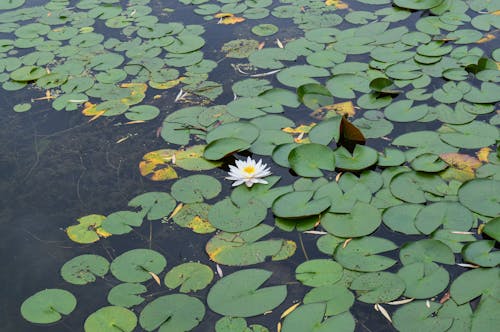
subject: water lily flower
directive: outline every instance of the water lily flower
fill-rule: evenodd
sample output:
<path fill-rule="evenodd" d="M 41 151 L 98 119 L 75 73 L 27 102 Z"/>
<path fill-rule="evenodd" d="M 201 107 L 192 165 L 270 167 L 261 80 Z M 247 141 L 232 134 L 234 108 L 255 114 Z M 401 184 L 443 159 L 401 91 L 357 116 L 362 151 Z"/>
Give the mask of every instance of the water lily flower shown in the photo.
<path fill-rule="evenodd" d="M 229 176 L 225 178 L 229 180 L 235 181 L 231 186 L 237 186 L 245 183 L 247 187 L 251 187 L 255 183 L 260 183 L 265 184 L 269 183 L 261 178 L 271 175 L 270 168 L 266 168 L 268 164 L 262 164 L 262 160 L 256 161 L 249 157 L 248 157 L 246 161 L 236 160 L 236 166 L 230 165 L 228 166 L 230 167 Z"/>

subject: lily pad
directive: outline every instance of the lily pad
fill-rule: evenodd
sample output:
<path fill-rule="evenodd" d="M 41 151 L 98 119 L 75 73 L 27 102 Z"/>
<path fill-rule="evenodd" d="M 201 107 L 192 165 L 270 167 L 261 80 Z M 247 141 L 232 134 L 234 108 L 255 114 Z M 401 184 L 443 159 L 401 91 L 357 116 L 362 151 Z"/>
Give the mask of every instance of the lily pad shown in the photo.
<path fill-rule="evenodd" d="M 201 175 L 193 175 L 179 180 L 172 185 L 171 190 L 173 197 L 179 201 L 186 203 L 192 203 L 203 202 L 204 200 L 213 198 L 219 194 L 222 188 L 220 182 L 211 176 L 199 174 Z"/>
<path fill-rule="evenodd" d="M 378 157 L 376 150 L 366 146 L 360 145 L 356 145 L 352 154 L 343 146 L 338 147 L 335 152 L 336 167 L 340 169 L 353 171 L 362 170 L 367 168 L 377 163 Z"/>
<path fill-rule="evenodd" d="M 347 214 L 340 214 L 328 213 L 323 216 L 321 220 L 321 224 L 325 229 L 327 231 L 335 236 L 347 238 L 364 236 L 372 233 L 378 228 L 381 222 L 381 212 L 376 208 L 369 204 L 362 202 L 356 202 L 351 212 Z"/>
<path fill-rule="evenodd" d="M 282 332 L 301 332 L 306 331 L 317 332 L 324 331 L 353 332 L 355 329 L 355 322 L 353 317 L 348 311 L 325 319 L 326 304 L 322 303 L 312 303 L 310 304 L 301 305 L 286 317 L 283 323 Z"/>
<path fill-rule="evenodd" d="M 500 181 L 496 180 L 480 179 L 476 179 L 465 183 L 459 188 L 458 195 L 459 201 L 465 206 L 472 211 L 487 216 L 494 217 L 500 215 Z"/>
<path fill-rule="evenodd" d="M 61 274 L 64 280 L 70 283 L 78 285 L 83 285 L 96 281 L 96 276 L 102 278 L 109 271 L 109 262 L 104 257 L 96 255 L 85 254 L 73 258 L 65 263 L 61 269 Z"/>
<path fill-rule="evenodd" d="M 367 303 L 382 303 L 391 301 L 397 299 L 401 295 L 405 289 L 405 282 L 397 274 L 386 272 L 373 272 L 369 273 L 363 274 L 353 280 L 349 288 L 356 291 L 358 300 Z"/>
<path fill-rule="evenodd" d="M 249 269 L 238 271 L 226 276 L 217 282 L 210 290 L 207 297 L 207 305 L 214 311 L 222 315 L 241 317 L 249 317 L 261 314 L 276 307 L 283 302 L 287 294 L 287 289 L 285 285 L 271 286 L 263 288 L 259 288 L 264 282 L 270 278 L 272 273 L 268 271 L 260 269 Z"/>
<path fill-rule="evenodd" d="M 135 249 L 126 252 L 115 258 L 111 264 L 110 268 L 113 275 L 122 282 L 143 282 L 152 278 L 152 273 L 157 275 L 164 269 L 167 263 L 163 255 L 153 250 L 147 249 Z"/>
<path fill-rule="evenodd" d="M 198 325 L 202 320 L 205 314 L 205 307 L 199 299 L 182 294 L 173 294 L 160 297 L 147 304 L 141 312 L 139 319 L 141 327 L 148 331 L 152 331 L 156 330 L 160 332 L 175 331 L 189 331 Z"/>
<path fill-rule="evenodd" d="M 317 303 L 326 303 L 326 310 L 325 315 L 328 316 L 337 315 L 344 312 L 348 311 L 350 307 L 354 304 L 355 299 L 353 294 L 340 282 L 336 282 L 338 283 L 317 287 L 314 288 L 305 295 L 303 300 L 304 304 Z"/>
<path fill-rule="evenodd" d="M 409 303 L 402 306 L 394 313 L 393 318 L 394 327 L 403 332 L 422 332 L 431 330 L 437 332 L 446 331 L 453 324 L 453 319 L 448 317 L 440 317 L 435 315 L 442 306 L 442 305 L 438 303 L 430 301 L 416 301 Z"/>
<path fill-rule="evenodd" d="M 432 262 L 416 262 L 411 264 L 403 266 L 398 272 L 397 275 L 404 280 L 406 287 L 404 294 L 406 297 L 420 299 L 426 299 L 437 295 L 443 291 L 448 285 L 450 278 L 448 272 L 443 268 Z"/>
<path fill-rule="evenodd" d="M 148 220 L 155 220 L 160 219 L 166 216 L 172 212 L 175 207 L 176 202 L 170 194 L 162 192 L 149 192 L 137 196 L 128 202 L 128 206 L 133 207 L 141 207 L 141 214 L 145 214 Z"/>
<path fill-rule="evenodd" d="M 310 216 L 317 215 L 326 210 L 331 204 L 330 200 L 326 197 L 315 199 L 313 197 L 314 191 L 294 191 L 283 195 L 274 201 L 272 208 L 273 213 L 278 217 L 285 218 L 300 218 Z"/>
<path fill-rule="evenodd" d="M 378 254 L 394 250 L 398 248 L 393 242 L 382 238 L 368 236 L 350 241 L 346 246 L 338 246 L 334 253 L 335 260 L 341 264 L 344 268 L 356 271 L 367 272 L 374 272 L 384 270 L 390 267 L 396 263 L 394 259 L 376 254 Z"/>
<path fill-rule="evenodd" d="M 228 232 L 238 232 L 247 230 L 257 225 L 264 220 L 267 214 L 267 208 L 260 200 L 250 200 L 239 206 L 235 204 L 229 198 L 223 199 L 225 200 L 220 201 L 213 205 L 209 212 L 208 218 L 210 223 L 218 229 Z"/>
<path fill-rule="evenodd" d="M 108 301 L 111 305 L 129 308 L 140 304 L 146 300 L 138 294 L 140 294 L 147 292 L 147 289 L 144 285 L 136 283 L 122 283 L 112 288 L 108 294 Z"/>
<path fill-rule="evenodd" d="M 298 266 L 295 271 L 296 279 L 305 285 L 313 287 L 319 287 L 336 283 L 342 276 L 343 269 L 341 265 L 329 259 L 313 259 L 315 260 L 310 260 L 303 263 Z"/>
<path fill-rule="evenodd" d="M 59 289 L 46 289 L 36 293 L 25 300 L 21 306 L 21 313 L 23 318 L 33 323 L 42 324 L 47 324 L 55 322 L 61 319 L 63 315 L 68 315 L 75 309 L 77 301 L 73 294 L 65 290 Z"/>
<path fill-rule="evenodd" d="M 93 214 L 82 217 L 77 220 L 79 224 L 77 225 L 69 226 L 66 230 L 68 236 L 72 241 L 85 244 L 92 243 L 98 241 L 102 237 L 106 237 L 112 235 L 101 228 L 102 223 L 106 218 L 105 216 Z"/>
<path fill-rule="evenodd" d="M 102 222 L 102 228 L 103 230 L 112 234 L 125 234 L 131 232 L 133 228 L 131 227 L 138 227 L 142 224 L 143 220 L 143 214 L 129 211 L 119 211 L 111 214 Z"/>
<path fill-rule="evenodd" d="M 421 240 L 404 244 L 401 248 L 399 256 L 402 263 L 406 265 L 418 262 L 425 262 L 423 263 L 436 262 L 446 264 L 455 264 L 455 258 L 451 249 L 446 245 L 438 240 L 430 239 Z"/>
<path fill-rule="evenodd" d="M 320 144 L 314 143 L 300 145 L 291 150 L 288 156 L 288 161 L 292 169 L 299 175 L 306 177 L 319 177 L 323 175 L 320 169 L 332 171 L 335 169 L 335 158 L 333 152 L 330 148 Z"/>
<path fill-rule="evenodd" d="M 470 243 L 464 246 L 462 250 L 462 254 L 464 261 L 484 267 L 494 267 L 500 265 L 500 251 L 494 250 L 495 242 L 494 240 L 483 240 Z"/>
<path fill-rule="evenodd" d="M 165 276 L 165 285 L 171 289 L 176 288 L 180 286 L 180 292 L 185 293 L 203 289 L 213 280 L 213 271 L 206 265 L 195 262 L 189 262 L 177 266 L 170 270 Z"/>
<path fill-rule="evenodd" d="M 479 268 L 464 272 L 453 281 L 450 288 L 450 293 L 453 300 L 460 305 L 472 300 L 480 296 L 488 296 L 490 295 L 497 298 L 500 296 L 500 268 Z"/>

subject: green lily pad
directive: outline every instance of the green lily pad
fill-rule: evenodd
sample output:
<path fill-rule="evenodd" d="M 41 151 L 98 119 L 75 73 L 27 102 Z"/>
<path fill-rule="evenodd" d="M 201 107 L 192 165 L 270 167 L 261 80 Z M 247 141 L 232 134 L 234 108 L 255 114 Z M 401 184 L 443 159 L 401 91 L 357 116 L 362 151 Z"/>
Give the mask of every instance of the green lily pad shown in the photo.
<path fill-rule="evenodd" d="M 291 150 L 288 156 L 288 161 L 291 167 L 298 175 L 306 177 L 319 177 L 323 175 L 320 169 L 332 171 L 335 169 L 335 160 L 333 151 L 329 147 L 315 143 L 310 143 L 297 146 Z"/>
<path fill-rule="evenodd" d="M 61 274 L 64 280 L 70 283 L 78 285 L 82 285 L 96 281 L 96 276 L 103 278 L 109 269 L 109 262 L 104 257 L 96 255 L 85 254 L 73 258 L 65 263 L 61 269 Z"/>
<path fill-rule="evenodd" d="M 133 207 L 141 207 L 141 214 L 144 214 L 148 220 L 157 220 L 169 215 L 172 212 L 176 205 L 176 201 L 172 197 L 170 194 L 162 192 L 149 192 L 137 196 L 128 202 L 128 206 Z"/>
<path fill-rule="evenodd" d="M 354 74 L 346 73 L 344 74 L 339 74 L 334 76 L 326 82 L 326 87 L 331 94 L 336 97 L 347 99 L 352 99 L 356 97 L 355 91 L 357 91 L 366 93 L 370 92 L 369 83 L 369 79 L 363 75 L 359 74 Z"/>
<path fill-rule="evenodd" d="M 399 255 L 401 262 L 405 265 L 411 264 L 417 262 L 437 262 L 445 264 L 455 264 L 455 258 L 451 249 L 446 245 L 438 240 L 430 239 L 424 239 L 418 241 L 407 243 L 402 246 Z"/>
<path fill-rule="evenodd" d="M 180 286 L 179 292 L 186 293 L 203 289 L 212 281 L 214 275 L 212 270 L 206 265 L 195 262 L 187 262 L 189 263 L 184 263 L 173 268 L 165 275 L 165 284 L 168 288 L 173 289 Z"/>
<path fill-rule="evenodd" d="M 315 260 L 310 260 L 303 263 L 298 266 L 295 271 L 295 276 L 298 281 L 305 285 L 313 287 L 319 287 L 327 285 L 335 284 L 342 276 L 343 269 L 341 265 L 334 261 L 329 259 L 313 259 Z"/>
<path fill-rule="evenodd" d="M 480 296 L 491 296 L 499 298 L 500 294 L 500 268 L 479 268 L 464 272 L 453 281 L 450 288 L 450 295 L 455 302 L 460 305 L 470 301 Z"/>
<path fill-rule="evenodd" d="M 297 88 L 297 94 L 299 101 L 309 108 L 314 110 L 320 107 L 333 104 L 333 98 L 329 91 L 323 86 L 319 84 L 311 83 L 313 84 L 308 84 L 302 85 Z"/>
<path fill-rule="evenodd" d="M 152 273 L 157 275 L 164 269 L 167 263 L 163 255 L 155 251 L 148 249 L 135 249 L 126 252 L 115 258 L 111 264 L 110 268 L 113 275 L 122 282 L 143 282 L 152 278 Z"/>
<path fill-rule="evenodd" d="M 298 57 L 295 53 L 290 51 L 286 49 L 278 48 L 265 48 L 255 52 L 251 54 L 248 58 L 251 64 L 259 68 L 268 69 L 277 69 L 282 68 L 285 66 L 282 61 L 293 61 Z M 302 84 L 298 84 L 298 86 Z"/>
<path fill-rule="evenodd" d="M 210 290 L 207 297 L 207 303 L 210 308 L 217 313 L 224 315 L 240 317 L 249 317 L 261 314 L 276 307 L 283 302 L 287 294 L 287 289 L 285 285 L 271 286 L 263 288 L 259 288 L 264 282 L 270 278 L 272 273 L 268 271 L 260 269 L 248 269 L 238 271 L 226 276 L 217 282 Z"/>
<path fill-rule="evenodd" d="M 447 330 L 453 324 L 453 319 L 448 317 L 440 317 L 435 315 L 442 306 L 442 305 L 438 303 L 430 301 L 415 301 L 399 307 L 392 317 L 394 326 L 398 331 L 407 332 L 422 332 L 431 330 L 437 332 L 442 332 Z"/>
<path fill-rule="evenodd" d="M 203 155 L 207 160 L 214 161 L 219 160 L 233 153 L 245 150 L 250 148 L 251 144 L 247 141 L 242 139 L 230 137 L 226 137 L 212 141 L 206 147 Z"/>
<path fill-rule="evenodd" d="M 294 191 L 283 195 L 274 201 L 272 208 L 273 213 L 278 217 L 285 218 L 300 218 L 310 216 L 317 215 L 328 209 L 331 203 L 327 197 L 318 198 L 318 199 L 313 198 L 314 191 Z"/>
<path fill-rule="evenodd" d="M 160 110 L 155 106 L 149 105 L 137 105 L 139 106 L 134 106 L 128 109 L 125 115 L 126 118 L 132 121 L 145 121 L 150 120 L 155 118 L 160 114 Z"/>
<path fill-rule="evenodd" d="M 244 140 L 250 143 L 254 141 L 258 137 L 259 133 L 259 128 L 256 126 L 248 122 L 235 122 L 223 124 L 210 131 L 207 135 L 206 140 L 208 144 L 216 140 L 223 138 L 235 138 L 239 139 Z"/>
<path fill-rule="evenodd" d="M 208 222 L 208 213 L 211 207 L 210 205 L 203 203 L 195 203 L 191 204 L 184 204 L 180 210 L 172 217 L 174 222 L 180 226 L 190 228 L 196 233 L 202 234 L 214 232 L 216 228 Z"/>
<path fill-rule="evenodd" d="M 147 304 L 141 312 L 139 319 L 141 327 L 148 331 L 152 331 L 156 330 L 160 332 L 175 331 L 190 331 L 201 322 L 205 314 L 205 307 L 199 299 L 182 294 L 173 294 L 160 297 Z"/>
<path fill-rule="evenodd" d="M 10 78 L 15 81 L 21 82 L 25 82 L 34 81 L 42 77 L 43 76 L 48 74 L 46 70 L 44 68 L 36 66 L 25 66 L 18 69 L 17 69 L 10 74 Z"/>
<path fill-rule="evenodd" d="M 277 78 L 279 82 L 285 85 L 292 87 L 297 88 L 302 85 L 314 83 L 317 84 L 320 83 L 313 78 L 320 77 L 325 77 L 330 75 L 329 71 L 323 68 L 320 68 L 308 65 L 298 65 L 283 69 L 277 74 Z"/>
<path fill-rule="evenodd" d="M 269 256 L 274 260 L 281 260 L 293 255 L 296 246 L 293 242 L 279 239 L 259 240 L 271 232 L 273 229 L 270 225 L 261 224 L 249 230 L 238 233 L 232 233 L 220 232 L 207 242 L 205 249 L 211 260 L 221 264 L 232 266 L 243 266 L 255 264 L 265 261 Z M 286 250 L 288 245 L 292 245 L 292 250 L 285 252 L 282 250 Z M 284 257 L 279 256 L 285 253 Z"/>
<path fill-rule="evenodd" d="M 128 211 L 119 211 L 111 214 L 107 216 L 105 220 L 103 220 L 102 225 L 102 229 L 112 234 L 125 234 L 131 232 L 133 228 L 131 227 L 138 227 L 142 225 L 143 219 L 143 215 L 139 213 Z"/>
<path fill-rule="evenodd" d="M 464 246 L 462 250 L 462 254 L 464 261 L 484 267 L 494 267 L 500 265 L 500 251 L 494 250 L 495 244 L 495 240 L 483 240 L 470 243 Z"/>
<path fill-rule="evenodd" d="M 459 188 L 458 194 L 459 202 L 472 211 L 487 216 L 494 217 L 500 215 L 500 181 L 496 180 L 480 179 L 476 179 L 465 183 Z"/>
<path fill-rule="evenodd" d="M 325 315 L 328 316 L 337 315 L 344 312 L 348 311 L 350 307 L 354 304 L 355 299 L 353 293 L 348 290 L 341 282 L 334 283 L 336 284 L 331 284 L 314 288 L 305 295 L 303 300 L 304 304 L 317 303 L 326 303 L 326 310 Z"/>
<path fill-rule="evenodd" d="M 261 325 L 255 324 L 248 326 L 246 321 L 244 318 L 236 317 L 224 316 L 216 322 L 215 327 L 215 332 L 270 332 L 267 328 Z"/>
<path fill-rule="evenodd" d="M 251 28 L 252 33 L 253 33 L 258 36 L 269 36 L 275 34 L 279 29 L 278 27 L 272 24 L 260 24 L 255 26 Z"/>
<path fill-rule="evenodd" d="M 193 175 L 179 180 L 172 185 L 171 190 L 172 194 L 176 200 L 186 203 L 193 203 L 202 202 L 206 199 L 210 199 L 216 197 L 221 191 L 222 187 L 219 181 L 211 176 L 201 174 L 199 175 Z"/>
<path fill-rule="evenodd" d="M 267 214 L 267 207 L 259 200 L 250 200 L 239 206 L 235 204 L 228 198 L 220 201 L 213 205 L 209 212 L 208 217 L 210 223 L 217 228 L 227 232 L 238 232 L 247 230 L 257 225 L 264 220 Z"/>
<path fill-rule="evenodd" d="M 334 256 L 335 260 L 341 264 L 344 268 L 356 271 L 369 272 L 374 272 L 384 270 L 390 267 L 397 262 L 393 259 L 383 256 L 377 254 L 394 250 L 398 248 L 393 242 L 382 238 L 369 236 L 351 240 L 346 247 L 338 246 L 335 251 Z"/>
<path fill-rule="evenodd" d="M 362 274 L 353 280 L 349 288 L 356 291 L 358 296 L 357 299 L 362 302 L 369 303 L 382 303 L 394 300 L 400 297 L 403 293 L 405 289 L 405 282 L 397 274 L 386 272 L 373 272 L 371 273 Z"/>
<path fill-rule="evenodd" d="M 232 201 L 239 205 L 243 205 L 247 202 L 253 199 L 260 200 L 266 207 L 270 208 L 275 200 L 280 196 L 293 190 L 292 186 L 284 186 L 273 188 L 272 187 L 280 180 L 280 176 L 270 176 L 266 178 L 267 184 L 262 184 L 258 183 L 249 188 L 250 187 L 244 186 L 239 186 L 233 189 L 231 196 Z"/>
<path fill-rule="evenodd" d="M 347 214 L 340 214 L 328 213 L 323 216 L 321 220 L 321 224 L 325 229 L 327 231 L 335 236 L 347 238 L 364 236 L 372 233 L 378 228 L 381 222 L 381 212 L 376 208 L 369 204 L 362 202 L 356 202 L 351 212 Z"/>
<path fill-rule="evenodd" d="M 423 207 L 423 205 L 417 204 L 409 204 L 406 203 L 398 205 L 392 206 L 385 210 L 383 214 L 383 221 L 385 225 L 394 231 L 409 235 L 413 235 L 420 234 L 419 230 L 415 226 L 414 222 L 416 217 Z"/>
<path fill-rule="evenodd" d="M 63 315 L 68 315 L 75 309 L 77 301 L 73 294 L 65 290 L 59 289 L 46 289 L 36 293 L 25 300 L 21 306 L 21 315 L 28 321 L 39 324 L 47 324 L 55 322 L 61 319 Z"/>
<path fill-rule="evenodd" d="M 393 195 L 398 198 L 410 203 L 425 203 L 427 200 L 425 193 L 431 193 L 440 196 L 444 196 L 445 183 L 439 176 L 420 172 L 405 172 L 395 176 L 390 183 L 390 189 Z"/>
<path fill-rule="evenodd" d="M 25 3 L 25 0 L 6 0 L 4 3 L 3 1 L 1 5 L 0 3 L 0 9 L 5 10 L 13 9 L 17 8 L 21 6 Z"/>
<path fill-rule="evenodd" d="M 474 87 L 468 92 L 464 94 L 464 100 L 474 103 L 482 104 L 487 103 L 494 103 L 499 101 L 500 95 L 499 97 L 500 89 L 498 84 L 493 83 L 489 82 L 485 82 L 481 84 L 481 90 Z"/>
<path fill-rule="evenodd" d="M 145 299 L 139 295 L 147 292 L 147 288 L 144 285 L 136 283 L 122 283 L 112 288 L 108 294 L 107 298 L 109 303 L 115 306 L 118 306 L 128 308 L 138 305 L 145 301 Z"/>
<path fill-rule="evenodd" d="M 443 291 L 448 285 L 450 278 L 448 272 L 443 268 L 432 262 L 417 262 L 403 266 L 396 274 L 405 281 L 406 287 L 404 294 L 406 297 L 420 299 L 426 299 L 437 295 Z"/>
<path fill-rule="evenodd" d="M 462 205 L 456 202 L 438 202 L 426 206 L 421 210 L 419 212 L 415 220 L 415 225 L 418 230 L 424 234 L 429 234 L 436 230 L 439 226 L 443 225 L 443 228 L 459 231 L 467 231 L 472 227 L 474 220 L 472 213 Z"/>
<path fill-rule="evenodd" d="M 300 306 L 287 316 L 286 317 L 283 323 L 281 332 L 300 332 L 307 331 L 316 332 L 325 331 L 354 332 L 355 328 L 355 322 L 353 317 L 349 312 L 345 312 L 338 315 L 329 317 L 325 320 L 326 304 L 322 303 L 313 303 Z"/>
<path fill-rule="evenodd" d="M 338 147 L 335 151 L 336 167 L 340 169 L 353 171 L 365 169 L 377 163 L 378 157 L 377 151 L 369 147 L 357 144 L 359 145 L 356 145 L 352 154 L 343 146 Z"/>
<path fill-rule="evenodd" d="M 487 234 L 489 236 L 494 239 L 498 242 L 500 242 L 500 217 L 498 217 L 491 220 L 487 223 L 485 225 L 483 229 L 483 233 Z"/>

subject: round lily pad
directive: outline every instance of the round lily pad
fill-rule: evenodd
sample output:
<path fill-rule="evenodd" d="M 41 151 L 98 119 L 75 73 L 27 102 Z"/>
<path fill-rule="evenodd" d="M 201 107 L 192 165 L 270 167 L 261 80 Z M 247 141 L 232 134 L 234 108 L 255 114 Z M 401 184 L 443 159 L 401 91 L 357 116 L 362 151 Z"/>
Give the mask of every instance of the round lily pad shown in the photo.
<path fill-rule="evenodd" d="M 202 320 L 205 314 L 205 307 L 199 299 L 182 294 L 174 294 L 160 297 L 147 304 L 141 312 L 139 320 L 141 327 L 148 331 L 152 331 L 156 330 L 160 332 L 177 331 L 189 331 L 198 325 Z"/>
<path fill-rule="evenodd" d="M 287 294 L 287 289 L 285 285 L 271 286 L 263 288 L 259 288 L 264 282 L 270 278 L 272 273 L 268 271 L 260 269 L 249 269 L 238 271 L 226 276 L 217 282 L 210 290 L 207 297 L 207 303 L 211 310 L 222 315 L 241 317 L 249 317 L 258 315 L 273 309 L 283 302 Z"/>
<path fill-rule="evenodd" d="M 107 219 L 105 216 L 92 214 L 94 215 L 88 215 L 77 219 L 78 223 L 79 224 L 70 226 L 66 230 L 68 237 L 73 241 L 80 243 L 85 243 L 83 244 L 92 243 L 98 241 L 102 237 L 106 237 L 112 235 L 101 228 L 103 220 Z"/>
<path fill-rule="evenodd" d="M 361 170 L 369 167 L 377 163 L 378 156 L 377 151 L 369 147 L 361 145 L 356 145 L 352 154 L 348 151 L 345 147 L 341 146 L 335 150 L 336 167 L 341 169 L 348 170 Z"/>
<path fill-rule="evenodd" d="M 326 259 L 313 259 L 315 260 L 310 260 L 303 263 L 298 266 L 295 271 L 296 275 L 296 279 L 300 281 L 302 284 L 313 287 L 318 287 L 322 286 L 336 283 L 342 276 L 343 269 L 341 265 L 336 262 L 332 260 Z"/>
<path fill-rule="evenodd" d="M 430 301 L 415 301 L 399 307 L 393 316 L 393 323 L 395 328 L 402 332 L 414 332 L 427 331 L 431 330 L 435 332 L 442 332 L 447 330 L 453 324 L 453 318 L 441 317 L 436 314 L 442 305 L 438 303 Z"/>
<path fill-rule="evenodd" d="M 229 232 L 237 232 L 247 230 L 257 225 L 264 220 L 267 214 L 267 208 L 260 200 L 250 200 L 240 206 L 235 205 L 229 198 L 227 198 L 213 205 L 209 212 L 208 218 L 210 223 L 218 229 Z"/>
<path fill-rule="evenodd" d="M 417 215 L 415 221 L 415 227 L 424 234 L 430 234 L 441 225 L 445 228 L 457 231 L 467 231 L 471 228 L 474 221 L 474 218 L 471 212 L 462 205 L 456 202 L 438 202 L 433 204 L 425 206 Z"/>
<path fill-rule="evenodd" d="M 353 332 L 355 329 L 355 321 L 353 316 L 349 312 L 345 312 L 338 315 L 332 316 L 325 319 L 326 304 L 322 303 L 311 303 L 309 304 L 301 305 L 287 316 L 286 317 L 283 323 L 282 332 L 288 332 L 319 331 Z"/>
<path fill-rule="evenodd" d="M 63 315 L 68 315 L 75 309 L 77 301 L 73 294 L 65 290 L 59 289 L 46 289 L 36 293 L 25 300 L 21 306 L 21 313 L 23 318 L 33 323 L 43 324 L 47 324 L 55 322 L 61 319 Z"/>
<path fill-rule="evenodd" d="M 335 169 L 335 160 L 333 152 L 329 147 L 315 143 L 306 144 L 300 145 L 291 150 L 288 156 L 288 161 L 293 170 L 300 176 L 309 177 L 319 177 L 323 175 L 320 169 L 332 171 Z"/>
<path fill-rule="evenodd" d="M 142 303 L 145 299 L 139 295 L 147 292 L 147 288 L 144 285 L 136 283 L 122 283 L 114 287 L 109 291 L 107 299 L 110 304 L 117 306 L 129 308 Z"/>
<path fill-rule="evenodd" d="M 321 224 L 325 229 L 327 231 L 335 236 L 347 238 L 354 237 L 359 237 L 370 234 L 378 228 L 382 220 L 381 213 L 378 209 L 367 203 L 361 202 L 356 202 L 351 212 L 347 214 L 340 214 L 328 213 L 323 216 L 321 220 Z"/>
<path fill-rule="evenodd" d="M 130 120 L 135 121 L 145 121 L 150 120 L 155 118 L 160 114 L 160 110 L 155 106 L 151 105 L 137 105 L 139 106 L 134 106 L 128 109 L 126 113 L 125 112 L 125 117 Z"/>
<path fill-rule="evenodd" d="M 465 206 L 472 211 L 487 216 L 495 217 L 500 214 L 500 180 L 476 179 L 465 183 L 460 187 L 458 193 L 459 201 Z"/>
<path fill-rule="evenodd" d="M 171 289 L 176 288 L 180 286 L 180 292 L 185 293 L 204 289 L 212 281 L 214 274 L 212 270 L 206 265 L 195 262 L 188 262 L 175 267 L 168 272 L 165 277 L 165 285 Z"/>
<path fill-rule="evenodd" d="M 360 276 L 353 280 L 349 288 L 356 291 L 358 295 L 357 300 L 367 303 L 382 303 L 391 301 L 396 299 L 403 294 L 405 287 L 405 283 L 398 275 L 387 272 L 373 272 L 360 275 Z"/>
<path fill-rule="evenodd" d="M 173 197 L 179 201 L 186 203 L 192 203 L 203 202 L 204 200 L 213 198 L 219 194 L 222 188 L 220 182 L 211 176 L 199 174 L 201 175 L 193 175 L 179 180 L 172 185 L 171 190 Z"/>
<path fill-rule="evenodd" d="M 255 35 L 262 36 L 269 36 L 275 34 L 279 29 L 278 27 L 272 24 L 261 24 L 254 26 L 251 30 Z"/>
<path fill-rule="evenodd" d="M 64 280 L 73 284 L 82 285 L 96 281 L 96 276 L 102 277 L 109 271 L 109 262 L 104 257 L 96 255 L 86 254 L 75 257 L 64 264 L 61 270 L 61 274 Z"/>
<path fill-rule="evenodd" d="M 348 310 L 354 303 L 355 299 L 353 293 L 348 290 L 340 281 L 338 283 L 317 287 L 314 288 L 305 295 L 303 300 L 304 304 L 315 303 L 326 303 L 326 316 L 337 315 Z"/>
<path fill-rule="evenodd" d="M 17 69 L 10 74 L 10 78 L 15 81 L 24 82 L 33 81 L 38 79 L 47 74 L 48 74 L 45 69 L 37 66 L 27 66 Z"/>
<path fill-rule="evenodd" d="M 313 197 L 314 191 L 294 191 L 283 195 L 274 201 L 272 208 L 273 213 L 278 217 L 285 218 L 301 218 L 320 214 L 327 209 L 331 204 L 330 200 L 326 197 L 315 199 Z"/>
<path fill-rule="evenodd" d="M 470 243 L 464 246 L 462 250 L 462 254 L 464 261 L 484 267 L 494 267 L 500 265 L 500 251 L 494 250 L 495 242 L 494 240 L 483 240 Z"/>
<path fill-rule="evenodd" d="M 406 287 L 404 295 L 411 298 L 424 299 L 430 298 L 439 294 L 447 287 L 450 279 L 448 272 L 442 267 L 432 262 L 417 262 L 404 266 L 398 271 L 397 275 L 404 280 Z"/>
<path fill-rule="evenodd" d="M 126 252 L 115 258 L 111 264 L 110 270 L 114 276 L 121 281 L 126 282 L 143 282 L 152 278 L 151 273 L 158 274 L 164 269 L 167 263 L 165 258 L 158 252 L 148 249 L 135 249 Z"/>
<path fill-rule="evenodd" d="M 455 259 L 454 254 L 450 248 L 439 240 L 429 239 L 424 239 L 418 241 L 407 243 L 402 246 L 399 255 L 401 262 L 405 265 L 411 264 L 417 262 L 437 262 L 445 264 L 455 264 Z"/>
<path fill-rule="evenodd" d="M 176 201 L 172 197 L 170 194 L 162 192 L 149 192 L 137 196 L 128 202 L 128 206 L 133 207 L 141 207 L 141 214 L 145 214 L 148 220 L 156 220 L 166 216 L 170 214 L 174 209 L 176 205 Z"/>
<path fill-rule="evenodd" d="M 84 326 L 85 332 L 91 332 L 95 331 L 110 332 L 118 330 L 125 332 L 132 332 L 135 328 L 137 324 L 137 317 L 133 312 L 125 308 L 116 306 L 107 306 L 100 309 L 90 315 L 86 320 Z"/>

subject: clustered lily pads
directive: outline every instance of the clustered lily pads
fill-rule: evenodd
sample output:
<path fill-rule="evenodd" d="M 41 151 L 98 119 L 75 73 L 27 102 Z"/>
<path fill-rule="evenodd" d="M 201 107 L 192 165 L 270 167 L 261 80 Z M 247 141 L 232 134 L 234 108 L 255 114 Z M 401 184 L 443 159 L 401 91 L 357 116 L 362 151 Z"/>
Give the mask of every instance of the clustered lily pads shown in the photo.
<path fill-rule="evenodd" d="M 165 116 L 157 133 L 165 144 L 164 148 L 146 153 L 139 165 L 140 174 L 153 181 L 167 181 L 170 190 L 145 192 L 128 201 L 128 209 L 105 215 L 88 214 L 66 229 L 69 239 L 85 245 L 142 229 L 146 223 L 170 223 L 210 237 L 205 244 L 206 257 L 214 263 L 184 262 L 166 271 L 167 261 L 161 252 L 145 247 L 123 252 L 112 260 L 91 253 L 74 257 L 61 267 L 62 279 L 77 286 L 100 281 L 110 273 L 117 281 L 108 293 L 108 304 L 91 314 L 84 323 L 84 331 L 133 331 L 138 324 L 146 331 L 190 331 L 203 322 L 207 308 L 222 317 L 215 323 L 215 331 L 269 331 L 270 327 L 247 323 L 246 318 L 280 310 L 276 323 L 283 332 L 355 331 L 361 304 L 370 304 L 399 331 L 484 331 L 495 325 L 500 304 L 499 251 L 500 182 L 499 115 L 494 112 L 500 99 L 499 50 L 493 50 L 494 30 L 500 28 L 498 8 L 493 1 L 409 0 L 297 0 L 180 0 L 174 9 L 163 8 L 165 12 L 190 9 L 207 23 L 188 25 L 153 15 L 158 8 L 148 0 L 77 1 L 73 8 L 64 0 L 33 7 L 15 0 L 0 5 L 0 31 L 11 36 L 0 43 L 0 81 L 4 90 L 45 90 L 45 96 L 31 101 L 49 100 L 55 110 L 80 110 L 94 121 L 103 116 L 123 116 L 134 124 Z M 20 306 L 23 317 L 32 323 L 54 323 L 74 310 L 76 297 L 64 289 L 48 289 L 32 295 Z M 307 259 L 295 268 L 296 283 L 287 285 L 267 268 L 296 254 L 298 244 L 286 236 L 299 233 L 300 248 Z M 229 179 L 252 184 L 232 189 L 222 169 L 238 159 L 248 160 L 241 168 L 257 166 L 250 155 L 264 159 L 273 175 L 263 165 L 263 175 L 249 180 L 246 173 L 231 174 Z M 206 60 L 208 31 L 234 31 L 239 39 L 225 40 L 219 45 L 224 61 Z M 235 81 L 230 88 L 225 77 L 217 83 L 212 76 L 223 66 L 234 69 Z M 302 237 L 317 241 L 318 257 L 309 257 Z M 103 25 L 125 38 L 107 37 L 93 26 Z M 303 298 L 289 298 L 290 287 L 302 287 Z M 219 265 L 242 268 L 224 276 Z M 30 103 L 14 105 L 15 112 L 30 111 Z M 153 286 L 161 286 L 163 294 L 145 302 L 154 293 Z M 252 266 L 265 262 L 266 269 Z M 285 29 L 293 21 L 295 30 Z M 25 49 L 21 58 L 14 53 Z"/>

